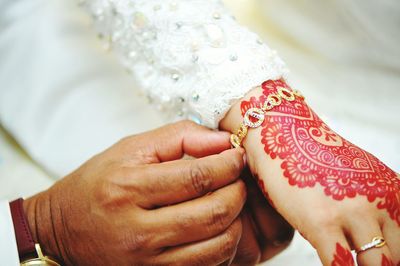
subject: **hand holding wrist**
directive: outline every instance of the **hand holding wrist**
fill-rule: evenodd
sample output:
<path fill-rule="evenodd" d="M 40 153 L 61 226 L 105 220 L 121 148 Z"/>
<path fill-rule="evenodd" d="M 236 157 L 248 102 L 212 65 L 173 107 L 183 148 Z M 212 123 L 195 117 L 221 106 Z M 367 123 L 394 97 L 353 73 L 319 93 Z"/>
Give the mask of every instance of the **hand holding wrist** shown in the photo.
<path fill-rule="evenodd" d="M 153 131 L 124 139 L 109 149 L 93 158 L 76 171 L 55 184 L 51 189 L 26 200 L 25 209 L 36 241 L 40 243 L 48 254 L 62 259 L 65 265 L 162 265 L 199 263 L 201 261 L 208 265 L 216 265 L 230 259 L 234 256 L 241 234 L 241 222 L 239 216 L 246 197 L 245 185 L 238 178 L 244 164 L 242 150 L 233 150 L 223 151 L 229 148 L 229 135 L 221 132 L 215 132 L 189 122 L 182 122 Z M 202 158 L 190 160 L 179 160 L 185 154 Z"/>

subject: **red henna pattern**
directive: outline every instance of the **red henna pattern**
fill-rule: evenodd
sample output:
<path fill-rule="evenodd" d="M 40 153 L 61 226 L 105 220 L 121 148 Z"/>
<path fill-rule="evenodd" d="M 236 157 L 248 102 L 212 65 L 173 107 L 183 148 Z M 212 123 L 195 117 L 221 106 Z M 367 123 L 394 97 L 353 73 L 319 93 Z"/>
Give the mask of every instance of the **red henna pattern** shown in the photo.
<path fill-rule="evenodd" d="M 346 249 L 343 247 L 338 243 L 336 243 L 336 252 L 334 255 L 334 259 L 332 262 L 331 266 L 353 266 L 355 265 L 353 257 L 350 251 L 351 250 Z"/>
<path fill-rule="evenodd" d="M 276 208 L 273 202 L 265 188 L 265 186 L 264 181 L 260 178 L 256 177 L 258 184 L 258 185 L 260 188 L 263 194 L 271 206 L 275 209 L 276 209 Z"/>
<path fill-rule="evenodd" d="M 336 200 L 342 200 L 346 198 L 353 198 L 357 195 L 365 196 L 370 203 L 379 198 L 377 205 L 378 209 L 386 209 L 392 219 L 400 225 L 400 180 L 393 171 L 371 154 L 359 148 L 341 137 L 331 130 L 300 98 L 296 97 L 296 100 L 291 102 L 283 100 L 282 104 L 267 112 L 261 134 L 265 152 L 273 159 L 278 158 L 283 160 L 281 167 L 290 185 L 302 188 L 307 187 L 314 187 L 317 183 L 323 186 L 325 194 Z M 252 96 L 249 101 L 242 101 L 241 106 L 242 115 L 251 107 L 260 107 L 268 95 L 276 92 L 278 87 L 290 88 L 283 80 L 263 82 L 263 95 L 258 98 Z"/>
<path fill-rule="evenodd" d="M 386 254 L 382 254 L 382 261 L 381 265 L 384 266 L 395 266 L 393 262 L 391 262 L 393 261 L 389 259 L 384 255 Z"/>

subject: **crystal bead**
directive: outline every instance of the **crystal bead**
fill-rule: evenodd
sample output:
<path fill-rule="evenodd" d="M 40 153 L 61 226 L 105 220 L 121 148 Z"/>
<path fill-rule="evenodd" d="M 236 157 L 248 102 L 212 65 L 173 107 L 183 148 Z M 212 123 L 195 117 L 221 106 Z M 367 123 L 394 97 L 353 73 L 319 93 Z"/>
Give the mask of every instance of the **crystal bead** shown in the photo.
<path fill-rule="evenodd" d="M 133 59 L 134 58 L 137 56 L 137 52 L 135 51 L 131 51 L 129 54 L 129 58 Z"/>
<path fill-rule="evenodd" d="M 230 57 L 230 61 L 237 61 L 238 60 L 238 56 L 235 54 L 231 54 Z"/>
<path fill-rule="evenodd" d="M 180 75 L 177 73 L 173 73 L 171 76 L 171 77 L 174 81 L 178 81 L 180 79 Z"/>
<path fill-rule="evenodd" d="M 170 3 L 170 10 L 173 11 L 177 10 L 178 8 L 178 3 L 174 1 L 175 2 Z"/>
<path fill-rule="evenodd" d="M 142 13 L 140 12 L 136 12 L 133 17 L 132 26 L 135 29 L 142 29 L 147 26 L 148 22 L 148 20 L 146 16 Z"/>
<path fill-rule="evenodd" d="M 180 29 L 183 25 L 183 22 L 177 22 L 175 23 L 176 29 Z"/>
<path fill-rule="evenodd" d="M 195 52 L 199 50 L 199 44 L 197 40 L 193 40 L 191 43 L 191 49 L 194 53 Z"/>
<path fill-rule="evenodd" d="M 193 62 L 197 62 L 199 60 L 199 56 L 197 54 L 193 54 L 192 56 L 192 60 Z"/>
<path fill-rule="evenodd" d="M 164 103 L 169 103 L 171 100 L 170 96 L 166 95 L 164 95 L 161 97 L 161 101 Z"/>
<path fill-rule="evenodd" d="M 200 98 L 200 95 L 197 93 L 193 94 L 192 97 L 193 101 L 198 102 Z"/>
<path fill-rule="evenodd" d="M 210 24 L 206 26 L 206 32 L 211 46 L 216 48 L 221 47 L 225 44 L 225 37 L 222 28 L 214 24 Z"/>
<path fill-rule="evenodd" d="M 150 31 L 151 30 L 147 31 L 144 31 L 142 34 L 143 39 L 146 40 L 155 40 L 157 37 L 156 33 L 154 31 Z"/>
<path fill-rule="evenodd" d="M 214 12 L 213 14 L 213 18 L 218 20 L 219 18 L 220 20 L 221 16 L 219 12 Z"/>

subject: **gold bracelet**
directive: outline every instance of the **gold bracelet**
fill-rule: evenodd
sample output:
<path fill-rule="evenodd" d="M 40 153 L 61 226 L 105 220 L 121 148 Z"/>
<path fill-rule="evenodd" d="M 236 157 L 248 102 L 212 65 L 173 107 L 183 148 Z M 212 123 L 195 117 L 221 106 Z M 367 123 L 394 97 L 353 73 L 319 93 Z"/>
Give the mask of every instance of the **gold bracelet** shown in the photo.
<path fill-rule="evenodd" d="M 243 141 L 247 135 L 249 128 L 256 128 L 262 125 L 265 119 L 266 112 L 271 110 L 275 107 L 280 105 L 284 100 L 291 101 L 295 100 L 296 96 L 304 100 L 304 96 L 297 90 L 290 90 L 286 88 L 278 86 L 276 93 L 269 94 L 266 100 L 261 107 L 254 107 L 247 110 L 244 116 L 243 121 L 238 129 L 235 134 L 231 134 L 230 141 L 233 147 L 236 148 L 241 147 Z M 250 117 L 256 119 L 256 121 L 251 121 Z"/>

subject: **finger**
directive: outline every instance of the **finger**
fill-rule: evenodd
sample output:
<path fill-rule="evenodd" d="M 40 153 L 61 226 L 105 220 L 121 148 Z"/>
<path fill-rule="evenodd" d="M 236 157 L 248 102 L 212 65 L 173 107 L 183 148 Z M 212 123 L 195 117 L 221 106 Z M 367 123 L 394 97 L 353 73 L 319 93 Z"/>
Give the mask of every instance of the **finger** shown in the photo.
<path fill-rule="evenodd" d="M 379 225 L 375 219 L 369 218 L 364 218 L 361 220 L 355 220 L 347 226 L 346 231 L 348 231 L 348 235 L 354 245 L 356 251 L 366 244 L 370 243 L 374 237 L 383 237 L 383 234 Z M 385 246 L 378 248 L 373 248 L 357 253 L 357 260 L 358 264 L 362 266 L 366 266 L 381 265 L 382 261 L 382 254 L 384 254 L 391 262 L 392 258 L 390 252 L 386 244 Z"/>
<path fill-rule="evenodd" d="M 127 138 L 126 144 L 131 147 L 131 154 L 139 149 L 143 150 L 140 152 L 146 155 L 147 163 L 154 163 L 179 159 L 185 154 L 186 154 L 196 157 L 201 157 L 219 153 L 231 147 L 229 140 L 230 135 L 226 132 L 214 131 L 189 121 L 182 121 L 177 123 L 171 124 L 149 132 Z M 132 145 L 128 144 L 132 141 Z"/>
<path fill-rule="evenodd" d="M 385 239 L 393 259 L 394 265 L 400 265 L 400 227 L 393 220 L 389 219 L 390 220 L 384 223 L 382 228 L 383 236 Z"/>
<path fill-rule="evenodd" d="M 351 253 L 349 245 L 344 235 L 344 234 L 340 228 L 334 229 L 329 229 L 325 228 L 324 231 L 319 232 L 314 238 L 310 240 L 311 243 L 316 249 L 323 265 L 330 266 L 341 266 L 345 265 L 347 266 L 351 266 L 355 265 L 354 262 L 353 254 Z"/>
<path fill-rule="evenodd" d="M 238 248 L 234 259 L 232 265 L 242 266 L 251 265 L 255 265 L 259 262 L 261 255 L 259 244 L 258 244 L 252 219 L 246 207 L 242 211 L 241 217 L 242 223 L 242 236 L 238 245 Z"/>
<path fill-rule="evenodd" d="M 161 248 L 169 246 L 174 246 L 197 241 L 209 238 L 219 234 L 228 228 L 231 224 L 239 215 L 246 199 L 246 190 L 244 184 L 241 180 L 237 180 L 236 182 L 220 189 L 206 196 L 179 204 L 149 211 L 148 225 L 155 233 L 155 246 Z"/>
<path fill-rule="evenodd" d="M 233 257 L 236 251 L 242 232 L 242 227 L 240 219 L 236 219 L 227 229 L 215 237 L 205 240 L 175 247 L 169 248 L 153 259 L 155 265 L 192 265 L 196 266 L 211 265 L 218 265 L 226 261 L 229 261 L 231 257 Z"/>
<path fill-rule="evenodd" d="M 259 189 L 253 177 L 245 176 L 244 178 L 248 192 L 248 202 L 254 222 L 259 233 L 258 239 L 262 253 L 261 261 L 268 260 L 279 253 L 287 247 L 293 238 L 294 234 L 294 229 L 286 221 L 269 203 Z"/>
<path fill-rule="evenodd" d="M 144 197 L 137 203 L 144 208 L 150 208 L 178 203 L 202 196 L 210 192 L 227 185 L 237 180 L 244 166 L 243 157 L 244 153 L 242 149 L 231 149 L 219 154 L 206 157 L 194 160 L 180 160 L 172 162 L 168 162 L 156 165 L 152 165 L 142 168 L 142 175 L 147 178 L 133 180 L 141 190 Z"/>

